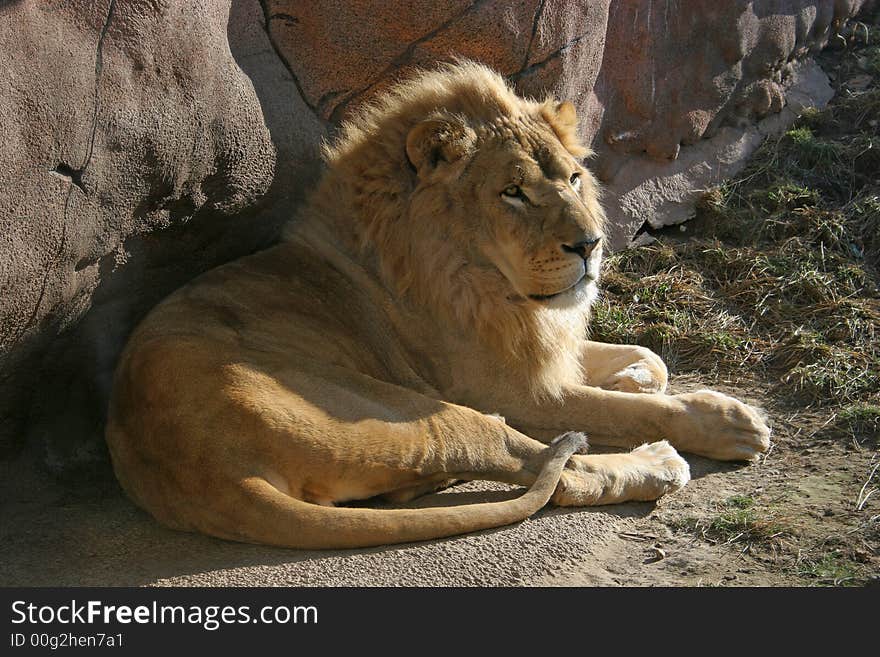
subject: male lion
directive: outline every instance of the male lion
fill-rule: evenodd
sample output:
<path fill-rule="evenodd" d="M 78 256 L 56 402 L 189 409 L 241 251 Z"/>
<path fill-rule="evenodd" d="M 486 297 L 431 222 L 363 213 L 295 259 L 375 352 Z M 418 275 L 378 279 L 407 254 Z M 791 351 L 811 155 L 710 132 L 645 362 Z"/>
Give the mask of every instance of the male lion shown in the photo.
<path fill-rule="evenodd" d="M 656 355 L 642 347 L 601 344 L 586 340 L 587 322 L 599 275 L 603 218 L 594 177 L 578 162 L 588 151 L 578 142 L 573 105 L 520 99 L 493 71 L 472 62 L 460 62 L 412 77 L 354 116 L 326 152 L 327 172 L 281 244 L 206 273 L 159 304 L 135 331 L 118 364 L 106 435 L 118 479 L 134 501 L 167 525 L 237 540 L 303 548 L 346 548 L 438 538 L 523 520 L 551 499 L 557 505 L 596 505 L 654 499 L 687 483 L 690 470 L 675 448 L 720 459 L 749 460 L 768 447 L 769 430 L 754 409 L 715 391 L 665 396 L 666 367 Z M 532 487 L 524 495 L 508 501 L 443 508 L 380 509 L 333 507 L 336 503 L 382 495 L 401 502 L 461 479 L 488 479 Z M 582 445 L 574 433 L 548 447 L 531 436 L 548 437 L 571 430 L 587 431 L 596 444 L 642 447 L 622 454 L 569 455 Z"/>

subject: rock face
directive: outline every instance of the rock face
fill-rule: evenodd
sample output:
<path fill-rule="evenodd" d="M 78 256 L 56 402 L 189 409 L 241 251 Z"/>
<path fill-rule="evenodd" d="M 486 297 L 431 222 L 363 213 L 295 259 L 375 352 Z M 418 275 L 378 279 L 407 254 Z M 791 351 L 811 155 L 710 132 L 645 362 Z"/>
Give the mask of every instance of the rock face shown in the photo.
<path fill-rule="evenodd" d="M 227 39 L 228 3 L 211 1 L 141 0 L 80 2 L 26 0 L 0 3 L 0 122 L 4 128 L 0 190 L 0 442 L 11 448 L 27 434 L 42 440 L 49 462 L 88 461 L 100 438 L 110 374 L 117 354 L 133 323 L 158 299 L 200 271 L 268 242 L 274 232 L 252 213 L 273 182 L 276 153 L 252 84 L 230 55 Z"/>
<path fill-rule="evenodd" d="M 0 0 L 0 122 L 5 129 L 0 151 L 0 452 L 12 453 L 27 442 L 56 471 L 89 464 L 103 454 L 102 425 L 113 364 L 131 328 L 156 301 L 203 270 L 269 244 L 317 177 L 319 141 L 357 104 L 367 100 L 409 68 L 460 55 L 480 60 L 508 75 L 521 93 L 540 97 L 548 93 L 573 100 L 579 108 L 583 132 L 598 154 L 593 166 L 606 185 L 615 246 L 623 246 L 646 219 L 661 224 L 672 206 L 679 218 L 696 183 L 680 171 L 697 171 L 710 179 L 720 172 L 714 139 L 740 144 L 754 122 L 782 108 L 792 61 L 825 44 L 837 26 L 873 0 L 694 0 L 688 3 L 645 0 L 388 1 L 201 0 Z"/>

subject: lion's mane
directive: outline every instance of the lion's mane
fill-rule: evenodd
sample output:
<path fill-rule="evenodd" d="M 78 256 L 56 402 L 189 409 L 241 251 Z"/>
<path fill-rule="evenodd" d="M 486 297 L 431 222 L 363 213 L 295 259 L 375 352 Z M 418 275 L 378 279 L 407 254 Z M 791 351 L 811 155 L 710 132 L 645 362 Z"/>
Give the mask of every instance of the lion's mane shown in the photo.
<path fill-rule="evenodd" d="M 480 64 L 460 61 L 418 74 L 395 85 L 373 103 L 364 105 L 345 121 L 332 143 L 323 146 L 327 172 L 301 216 L 292 224 L 291 233 L 304 222 L 325 222 L 343 242 L 343 247 L 377 270 L 387 288 L 400 299 L 406 299 L 465 329 L 478 331 L 497 352 L 503 366 L 521 370 L 536 396 L 556 396 L 564 383 L 582 379 L 580 356 L 587 329 L 589 307 L 558 309 L 532 307 L 507 301 L 510 290 L 500 285 L 498 279 L 474 275 L 449 236 L 466 229 L 459 217 L 469 209 L 452 206 L 444 193 L 412 197 L 418 179 L 406 155 L 407 134 L 419 123 L 430 118 L 454 117 L 467 127 L 463 135 L 448 135 L 453 144 L 458 140 L 462 148 L 476 150 L 485 136 L 504 134 L 516 138 L 527 122 L 546 121 L 565 148 L 576 158 L 591 154 L 579 141 L 575 112 L 559 112 L 552 97 L 541 102 L 519 99 L 499 75 Z M 594 212 L 603 216 L 596 198 Z"/>

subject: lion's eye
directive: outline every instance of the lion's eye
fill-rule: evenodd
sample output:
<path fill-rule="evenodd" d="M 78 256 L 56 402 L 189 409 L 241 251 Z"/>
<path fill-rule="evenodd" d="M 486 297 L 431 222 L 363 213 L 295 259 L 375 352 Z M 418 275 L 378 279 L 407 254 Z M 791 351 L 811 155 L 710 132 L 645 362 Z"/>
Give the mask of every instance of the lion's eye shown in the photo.
<path fill-rule="evenodd" d="M 510 197 L 518 198 L 523 196 L 522 189 L 517 185 L 509 185 L 502 191 L 502 195 Z"/>
<path fill-rule="evenodd" d="M 573 188 L 577 190 L 580 188 L 581 182 L 580 177 L 581 179 L 581 172 L 574 172 L 570 177 L 569 181 Z"/>

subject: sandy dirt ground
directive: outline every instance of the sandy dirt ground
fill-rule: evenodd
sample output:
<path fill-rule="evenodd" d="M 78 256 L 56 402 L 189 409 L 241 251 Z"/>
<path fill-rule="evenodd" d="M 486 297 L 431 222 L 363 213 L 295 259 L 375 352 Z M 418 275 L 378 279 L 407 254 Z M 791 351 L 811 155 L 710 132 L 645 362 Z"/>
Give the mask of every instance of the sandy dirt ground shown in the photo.
<path fill-rule="evenodd" d="M 694 479 L 687 487 L 655 503 L 636 503 L 591 509 L 546 509 L 521 524 L 466 536 L 417 544 L 348 551 L 298 551 L 239 544 L 165 529 L 132 505 L 111 478 L 76 487 L 52 482 L 24 462 L 2 464 L 0 476 L 0 585 L 301 586 L 760 586 L 860 585 L 878 581 L 878 498 L 874 495 L 857 508 L 872 484 L 864 485 L 877 461 L 877 452 L 858 445 L 821 439 L 821 428 L 808 409 L 779 408 L 767 403 L 767 391 L 727 386 L 720 382 L 714 386 L 767 409 L 774 428 L 773 449 L 756 465 L 725 464 L 687 455 Z M 474 481 L 416 501 L 422 505 L 453 504 L 502 499 L 520 492 L 500 484 Z M 704 387 L 696 379 L 678 377 L 673 389 L 684 391 Z"/>

